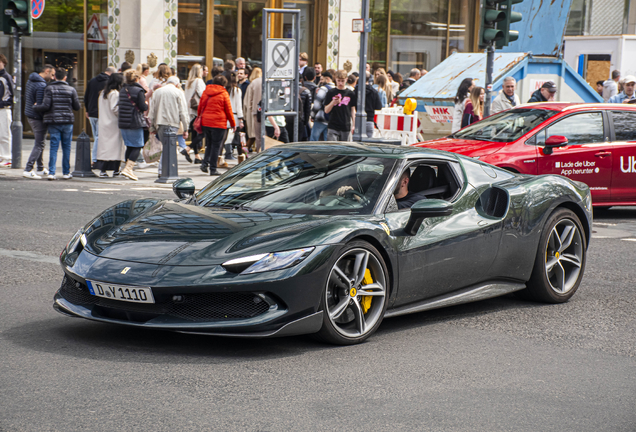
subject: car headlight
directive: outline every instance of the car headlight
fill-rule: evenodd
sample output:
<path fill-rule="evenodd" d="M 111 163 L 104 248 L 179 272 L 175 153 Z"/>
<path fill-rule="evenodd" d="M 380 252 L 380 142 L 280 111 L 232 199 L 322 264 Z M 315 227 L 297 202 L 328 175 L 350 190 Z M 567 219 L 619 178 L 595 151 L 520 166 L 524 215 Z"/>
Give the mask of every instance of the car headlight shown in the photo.
<path fill-rule="evenodd" d="M 264 254 L 260 254 L 241 258 L 230 260 L 222 264 L 225 269 L 233 273 L 250 274 L 283 269 L 297 265 L 310 255 L 314 247 Z"/>
<path fill-rule="evenodd" d="M 77 250 L 80 243 L 84 246 L 86 245 L 86 238 L 84 234 L 84 227 L 78 230 L 67 244 L 66 247 L 66 251 L 69 255 Z"/>

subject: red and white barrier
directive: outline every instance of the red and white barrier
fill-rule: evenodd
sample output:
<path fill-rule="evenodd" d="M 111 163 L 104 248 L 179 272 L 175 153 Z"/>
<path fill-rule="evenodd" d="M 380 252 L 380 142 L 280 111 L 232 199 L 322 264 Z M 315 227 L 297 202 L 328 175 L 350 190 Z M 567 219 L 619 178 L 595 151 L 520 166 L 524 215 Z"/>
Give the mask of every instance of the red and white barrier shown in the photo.
<path fill-rule="evenodd" d="M 403 145 L 412 144 L 423 140 L 418 138 L 417 128 L 418 126 L 418 119 L 416 111 L 409 115 L 404 114 L 401 107 L 384 108 L 380 111 L 375 112 L 374 120 L 378 129 L 375 130 L 374 136 L 392 139 L 401 139 Z"/>

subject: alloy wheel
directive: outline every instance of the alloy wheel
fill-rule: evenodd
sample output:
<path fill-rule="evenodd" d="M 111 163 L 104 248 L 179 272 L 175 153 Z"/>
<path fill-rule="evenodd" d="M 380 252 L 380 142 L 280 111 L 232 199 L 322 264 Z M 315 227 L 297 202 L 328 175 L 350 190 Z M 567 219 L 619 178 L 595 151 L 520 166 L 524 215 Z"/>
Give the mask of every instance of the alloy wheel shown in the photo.
<path fill-rule="evenodd" d="M 386 276 L 379 259 L 369 250 L 362 248 L 354 248 L 344 253 L 336 262 L 331 271 L 327 284 L 325 304 L 329 320 L 337 332 L 346 337 L 361 337 L 374 329 L 376 323 L 382 318 L 386 294 Z"/>
<path fill-rule="evenodd" d="M 545 268 L 546 276 L 552 290 L 561 295 L 567 293 L 575 286 L 581 271 L 583 259 L 583 244 L 580 231 L 575 223 L 569 219 L 563 219 L 554 226 L 549 236 L 546 247 L 545 264 Z"/>

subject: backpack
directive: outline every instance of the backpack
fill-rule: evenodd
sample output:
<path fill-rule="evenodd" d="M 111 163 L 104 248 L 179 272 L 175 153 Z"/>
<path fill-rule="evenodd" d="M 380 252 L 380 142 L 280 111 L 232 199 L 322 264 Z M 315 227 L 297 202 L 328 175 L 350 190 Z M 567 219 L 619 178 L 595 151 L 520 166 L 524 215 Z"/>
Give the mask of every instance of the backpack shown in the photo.
<path fill-rule="evenodd" d="M 330 115 L 324 111 L 325 107 L 327 104 L 325 103 L 326 99 L 326 94 L 325 97 L 321 102 L 321 107 L 320 111 L 316 114 L 316 121 L 324 122 L 328 122 L 329 120 Z M 330 84 L 326 84 L 322 87 L 325 87 L 327 89 L 327 93 L 329 92 L 328 91 L 334 88 L 334 86 Z"/>

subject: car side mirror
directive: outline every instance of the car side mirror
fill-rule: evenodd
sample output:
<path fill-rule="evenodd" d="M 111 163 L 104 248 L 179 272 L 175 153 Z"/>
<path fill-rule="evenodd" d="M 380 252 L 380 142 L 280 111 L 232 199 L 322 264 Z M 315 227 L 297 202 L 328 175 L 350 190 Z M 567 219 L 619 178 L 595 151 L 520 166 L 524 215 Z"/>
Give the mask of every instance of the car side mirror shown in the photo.
<path fill-rule="evenodd" d="M 547 138 L 545 144 L 543 151 L 543 153 L 547 155 L 552 154 L 555 147 L 562 147 L 568 145 L 568 139 L 564 136 L 558 135 L 554 135 Z"/>
<path fill-rule="evenodd" d="M 452 214 L 453 209 L 453 205 L 446 201 L 438 199 L 424 199 L 416 202 L 411 208 L 411 213 L 408 221 L 403 231 L 408 235 L 412 236 L 416 234 L 424 219 L 434 217 L 448 216 Z"/>
<path fill-rule="evenodd" d="M 176 180 L 173 184 L 173 191 L 177 196 L 178 198 L 183 199 L 191 198 L 195 192 L 195 186 L 193 180 L 189 178 L 184 178 L 186 179 L 182 179 Z"/>

